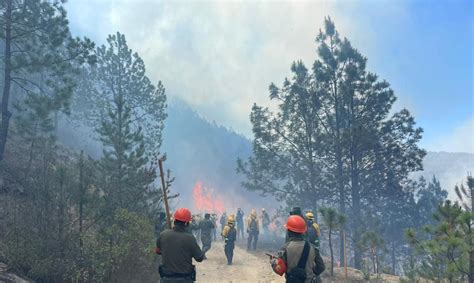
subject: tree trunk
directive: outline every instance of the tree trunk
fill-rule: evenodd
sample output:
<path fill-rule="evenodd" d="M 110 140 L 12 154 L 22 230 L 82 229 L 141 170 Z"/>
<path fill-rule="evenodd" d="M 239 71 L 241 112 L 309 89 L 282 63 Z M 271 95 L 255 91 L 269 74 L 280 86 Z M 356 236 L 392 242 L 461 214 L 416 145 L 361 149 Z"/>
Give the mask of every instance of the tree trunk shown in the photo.
<path fill-rule="evenodd" d="M 333 247 L 332 246 L 332 229 L 329 229 L 329 245 L 330 249 L 331 263 L 331 276 L 334 276 L 333 270 L 334 264 Z"/>
<path fill-rule="evenodd" d="M 377 270 L 376 261 L 377 261 L 376 257 L 376 253 L 374 248 L 371 248 L 372 257 L 373 269 L 374 274 L 377 274 Z"/>
<path fill-rule="evenodd" d="M 333 83 L 334 92 L 335 112 L 335 123 L 336 141 L 335 154 L 337 166 L 336 170 L 336 176 L 337 188 L 339 196 L 339 212 L 344 215 L 346 214 L 345 208 L 345 204 L 346 194 L 344 186 L 343 173 L 343 162 L 341 140 L 341 128 L 340 121 L 341 123 L 340 110 L 340 106 L 341 102 L 338 98 L 338 92 L 337 81 Z M 339 254 L 341 265 L 345 265 L 344 250 L 344 241 L 341 237 L 340 242 L 340 252 Z M 340 229 L 345 229 L 344 224 Z"/>
<path fill-rule="evenodd" d="M 396 255 L 395 251 L 396 249 L 395 242 L 392 242 L 391 247 L 391 257 L 392 271 L 393 275 L 396 275 Z"/>
<path fill-rule="evenodd" d="M 84 164 L 83 155 L 83 151 L 81 151 L 79 167 L 79 190 L 80 194 L 79 201 L 79 241 L 80 253 L 82 257 L 83 251 L 83 219 L 84 193 L 83 172 Z"/>
<path fill-rule="evenodd" d="M 354 258 L 354 264 L 356 269 L 361 269 L 362 265 L 362 255 L 360 250 L 358 247 L 358 243 L 360 240 L 360 223 L 361 218 L 360 205 L 360 194 L 359 187 L 357 161 L 353 160 L 351 176 L 352 192 L 351 191 L 352 201 L 353 233 Z"/>
<path fill-rule="evenodd" d="M 337 151 L 336 155 L 337 163 L 337 183 L 339 194 L 339 212 L 343 215 L 345 215 L 345 198 L 346 198 L 343 181 L 343 167 L 342 154 L 340 148 Z M 341 266 L 345 266 L 344 249 L 344 240 L 341 236 L 340 241 L 340 251 L 339 255 L 341 264 Z M 341 229 L 345 229 L 344 224 L 341 228 Z"/>
<path fill-rule="evenodd" d="M 6 145 L 10 119 L 11 115 L 8 109 L 9 105 L 9 101 L 11 85 L 11 41 L 12 9 L 12 0 L 6 0 L 6 8 L 5 12 L 3 16 L 5 21 L 5 38 L 4 61 L 4 84 L 3 91 L 1 108 L 2 116 L 2 120 L 0 126 L 0 161 L 3 160 Z"/>

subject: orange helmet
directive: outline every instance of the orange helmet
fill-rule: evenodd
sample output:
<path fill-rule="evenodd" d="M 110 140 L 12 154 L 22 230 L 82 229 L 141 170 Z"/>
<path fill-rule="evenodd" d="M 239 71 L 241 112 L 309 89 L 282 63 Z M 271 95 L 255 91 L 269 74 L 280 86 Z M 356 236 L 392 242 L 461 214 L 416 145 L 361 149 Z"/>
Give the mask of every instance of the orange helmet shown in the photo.
<path fill-rule="evenodd" d="M 174 216 L 175 220 L 177 220 L 183 222 L 189 222 L 192 220 L 192 216 L 190 210 L 186 208 L 180 208 L 175 212 Z"/>
<path fill-rule="evenodd" d="M 307 226 L 305 221 L 301 216 L 295 215 L 291 215 L 288 219 L 286 224 L 284 226 L 286 229 L 296 233 L 302 234 L 306 232 L 307 230 Z"/>

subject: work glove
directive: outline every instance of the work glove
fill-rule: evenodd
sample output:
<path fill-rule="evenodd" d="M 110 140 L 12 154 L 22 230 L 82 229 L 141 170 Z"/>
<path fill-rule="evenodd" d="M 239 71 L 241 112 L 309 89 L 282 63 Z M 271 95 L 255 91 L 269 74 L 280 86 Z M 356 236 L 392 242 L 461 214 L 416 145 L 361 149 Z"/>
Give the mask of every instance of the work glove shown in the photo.
<path fill-rule="evenodd" d="M 270 263 L 272 267 L 273 268 L 277 263 L 277 259 L 276 258 L 272 258 L 270 259 Z"/>

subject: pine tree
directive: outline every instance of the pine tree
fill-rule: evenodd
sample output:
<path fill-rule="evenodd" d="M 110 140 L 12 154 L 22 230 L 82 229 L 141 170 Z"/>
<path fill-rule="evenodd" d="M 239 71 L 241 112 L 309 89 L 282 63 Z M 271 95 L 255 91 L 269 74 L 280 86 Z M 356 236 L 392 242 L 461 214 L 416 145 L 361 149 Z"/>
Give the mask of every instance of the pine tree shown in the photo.
<path fill-rule="evenodd" d="M 124 97 L 119 95 L 110 107 L 108 117 L 104 119 L 98 131 L 101 140 L 105 147 L 104 151 L 104 155 L 100 162 L 102 170 L 102 175 L 104 179 L 104 188 L 107 210 L 110 213 L 119 208 L 125 208 L 131 211 L 138 211 L 146 206 L 146 201 L 145 197 L 149 187 L 155 178 L 155 172 L 153 168 L 146 167 L 149 161 L 145 153 L 145 143 L 141 128 L 134 130 L 132 127 L 131 109 L 124 100 Z"/>
<path fill-rule="evenodd" d="M 73 103 L 73 107 L 77 112 L 77 120 L 94 128 L 108 115 L 110 105 L 117 104 L 117 98 L 121 99 L 129 106 L 131 121 L 130 126 L 135 132 L 140 126 L 147 155 L 157 155 L 162 142 L 162 131 L 164 127 L 164 122 L 167 116 L 165 112 L 166 106 L 165 88 L 160 81 L 154 86 L 147 76 L 145 64 L 138 54 L 133 52 L 128 46 L 125 36 L 118 32 L 114 35 L 108 35 L 107 44 L 101 46 L 96 49 L 97 63 L 93 66 L 88 66 L 82 69 L 81 82 Z"/>
<path fill-rule="evenodd" d="M 311 72 L 299 61 L 292 65 L 293 79 L 285 80 L 282 87 L 270 86 L 270 98 L 278 102 L 278 110 L 274 114 L 267 108 L 255 105 L 252 109 L 251 118 L 255 138 L 253 142 L 253 155 L 246 162 L 238 160 L 238 171 L 248 177 L 244 184 L 247 189 L 273 194 L 291 204 L 313 208 L 316 202 L 337 203 L 342 214 L 346 212 L 346 206 L 350 207 L 351 238 L 354 246 L 355 266 L 361 268 L 361 252 L 356 244 L 360 240 L 362 212 L 369 206 L 387 201 L 391 195 L 402 190 L 410 172 L 422 169 L 422 158 L 426 153 L 417 146 L 423 129 L 416 127 L 414 119 L 406 109 L 389 116 L 391 109 L 396 98 L 389 84 L 366 70 L 366 59 L 345 39 L 341 39 L 331 19 L 326 18 L 324 31 L 320 31 L 316 40 L 318 45 L 318 55 Z"/>
<path fill-rule="evenodd" d="M 381 263 L 380 258 L 380 252 L 385 250 L 385 242 L 379 233 L 370 230 L 363 233 L 358 244 L 361 250 L 367 252 L 372 262 L 373 272 L 378 275 L 381 271 L 380 267 Z"/>
<path fill-rule="evenodd" d="M 30 123 L 35 123 L 40 119 L 47 122 L 50 114 L 56 111 L 68 112 L 68 105 L 75 83 L 74 77 L 77 65 L 86 61 L 93 62 L 93 57 L 89 53 L 93 45 L 89 40 L 74 39 L 70 36 L 64 7 L 61 1 L 21 1 L 5 0 L 0 3 L 0 24 L 1 28 L 0 35 L 2 54 L 0 60 L 3 76 L 2 84 L 3 88 L 1 106 L 2 117 L 0 127 L 0 162 L 4 157 L 4 153 L 7 140 L 12 112 L 11 107 L 13 103 L 18 114 L 26 115 Z M 31 116 L 35 117 L 32 122 Z"/>
<path fill-rule="evenodd" d="M 466 211 L 471 212 L 471 218 L 474 218 L 474 178 L 469 174 L 467 178 L 467 190 L 462 183 L 461 187 L 455 186 L 455 191 L 461 203 Z M 472 220 L 467 226 L 469 233 L 472 236 L 468 240 L 470 249 L 469 252 L 469 281 L 472 282 L 474 281 L 474 243 L 472 227 Z"/>
<path fill-rule="evenodd" d="M 331 276 L 334 276 L 334 259 L 333 250 L 332 237 L 334 230 L 343 229 L 343 225 L 344 225 L 346 221 L 346 217 L 338 212 L 336 209 L 329 207 L 325 208 L 320 208 L 319 212 L 321 213 L 324 223 L 328 230 L 328 238 L 330 250 L 331 262 Z"/>
<path fill-rule="evenodd" d="M 238 160 L 238 170 L 247 176 L 248 180 L 244 185 L 250 190 L 258 190 L 264 193 L 272 193 L 278 197 L 285 200 L 290 204 L 294 202 L 301 206 L 316 208 L 316 201 L 326 198 L 322 184 L 322 172 L 319 147 L 321 143 L 317 118 L 317 114 L 319 110 L 319 104 L 317 94 L 311 86 L 311 79 L 310 74 L 302 62 L 298 61 L 293 63 L 291 67 L 294 76 L 290 81 L 286 79 L 280 90 L 274 84 L 270 85 L 270 98 L 279 103 L 279 113 L 271 113 L 269 109 L 254 105 L 252 109 L 251 120 L 255 137 L 253 144 L 253 156 L 246 162 Z"/>
<path fill-rule="evenodd" d="M 472 230 L 473 214 L 469 211 L 464 211 L 460 205 L 447 200 L 444 204 L 440 206 L 434 215 L 435 225 L 428 225 L 423 230 L 425 236 L 417 234 L 413 229 L 407 230 L 406 235 L 409 240 L 410 244 L 416 248 L 421 259 L 418 272 L 421 277 L 439 281 L 447 278 L 451 282 L 457 282 L 468 276 L 471 280 L 472 276 L 470 269 L 470 254 L 473 250 L 472 241 Z"/>

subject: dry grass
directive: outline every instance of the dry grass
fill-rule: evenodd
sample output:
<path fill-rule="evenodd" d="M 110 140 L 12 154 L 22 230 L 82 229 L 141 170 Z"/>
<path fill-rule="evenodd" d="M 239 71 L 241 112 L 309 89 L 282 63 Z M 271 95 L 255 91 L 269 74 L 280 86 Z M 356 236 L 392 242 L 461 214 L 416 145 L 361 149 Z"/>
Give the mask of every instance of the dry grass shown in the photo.
<path fill-rule="evenodd" d="M 332 278 L 330 275 L 330 266 L 327 266 L 327 270 L 323 273 L 322 278 L 323 278 L 323 282 L 327 283 L 332 282 L 368 282 L 364 278 L 364 274 L 359 270 L 353 268 L 347 267 L 347 280 L 345 276 L 345 271 L 343 267 L 339 268 L 334 268 L 334 275 Z M 376 275 L 371 276 L 370 282 L 385 282 L 383 283 L 399 282 L 400 278 L 397 276 L 386 274 L 380 274 L 378 278 Z"/>

